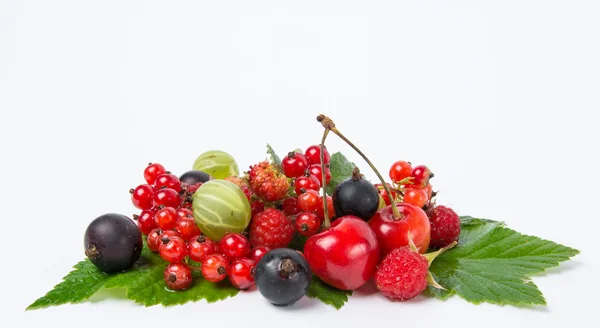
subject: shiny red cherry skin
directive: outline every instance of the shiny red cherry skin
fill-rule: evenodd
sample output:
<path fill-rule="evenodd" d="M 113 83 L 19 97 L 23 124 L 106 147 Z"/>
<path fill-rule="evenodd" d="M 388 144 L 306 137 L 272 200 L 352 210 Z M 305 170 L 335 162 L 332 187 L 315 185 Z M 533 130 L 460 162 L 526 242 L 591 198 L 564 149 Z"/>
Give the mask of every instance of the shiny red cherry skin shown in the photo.
<path fill-rule="evenodd" d="M 348 215 L 336 219 L 328 229 L 309 238 L 305 244 L 304 255 L 308 262 L 313 273 L 329 285 L 344 290 L 355 290 L 362 286 L 373 276 L 380 259 L 380 248 L 376 235 L 366 222 L 355 216 Z"/>
<path fill-rule="evenodd" d="M 430 225 L 429 220 L 425 212 L 420 208 L 411 204 L 405 203 L 397 203 L 395 204 L 400 214 L 400 218 L 394 218 L 392 208 L 393 205 L 387 206 L 378 211 L 375 215 L 368 223 L 377 236 L 380 245 L 382 258 L 393 250 L 393 249 L 409 245 L 408 236 L 409 231 L 412 240 L 420 253 L 425 253 L 428 248 L 430 240 Z"/>

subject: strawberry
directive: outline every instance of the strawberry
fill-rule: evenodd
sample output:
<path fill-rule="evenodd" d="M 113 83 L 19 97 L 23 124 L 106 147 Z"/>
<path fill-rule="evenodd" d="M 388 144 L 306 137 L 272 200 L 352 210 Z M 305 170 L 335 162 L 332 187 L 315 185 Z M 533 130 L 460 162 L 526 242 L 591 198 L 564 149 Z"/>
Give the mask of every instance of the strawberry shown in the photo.
<path fill-rule="evenodd" d="M 280 200 L 287 196 L 290 185 L 288 180 L 280 167 L 272 164 L 267 161 L 263 161 L 253 166 L 251 166 L 248 175 L 248 181 L 253 192 L 264 201 L 268 202 L 272 202 Z"/>

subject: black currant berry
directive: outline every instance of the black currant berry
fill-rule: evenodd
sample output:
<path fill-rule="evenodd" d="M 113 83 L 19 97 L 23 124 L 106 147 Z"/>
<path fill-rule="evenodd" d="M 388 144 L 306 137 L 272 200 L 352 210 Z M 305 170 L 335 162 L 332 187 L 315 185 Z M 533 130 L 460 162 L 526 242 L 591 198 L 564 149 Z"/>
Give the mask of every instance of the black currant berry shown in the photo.
<path fill-rule="evenodd" d="M 312 274 L 306 259 L 298 252 L 292 249 L 286 248 L 278 248 L 267 253 L 260 259 L 255 268 L 254 276 L 256 285 L 261 294 L 274 305 L 290 305 L 295 303 L 305 295 L 312 278 Z"/>
<path fill-rule="evenodd" d="M 89 260 L 102 271 L 108 273 L 118 272 L 129 269 L 140 257 L 143 245 L 141 232 L 136 223 L 124 215 L 110 213 L 101 216 L 92 221 L 85 232 L 84 241 L 85 253 Z"/>
<path fill-rule="evenodd" d="M 335 189 L 332 196 L 333 205 L 336 217 L 341 217 L 347 215 L 353 215 L 361 218 L 366 221 L 370 220 L 374 216 L 378 209 L 379 205 L 379 193 L 376 187 L 371 183 L 363 178 L 356 166 L 351 177 L 341 182 Z"/>
<path fill-rule="evenodd" d="M 180 179 L 181 183 L 184 183 L 191 186 L 196 184 L 197 183 L 201 182 L 203 183 L 208 181 L 212 179 L 212 177 L 208 174 L 202 171 L 196 170 L 190 170 L 181 175 L 179 179 Z"/>

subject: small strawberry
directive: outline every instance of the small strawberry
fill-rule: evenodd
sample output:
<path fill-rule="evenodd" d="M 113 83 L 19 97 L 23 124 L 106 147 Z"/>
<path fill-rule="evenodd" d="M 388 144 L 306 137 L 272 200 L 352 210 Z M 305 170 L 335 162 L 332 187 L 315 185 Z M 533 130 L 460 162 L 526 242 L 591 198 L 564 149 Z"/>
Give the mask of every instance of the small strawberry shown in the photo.
<path fill-rule="evenodd" d="M 437 205 L 426 212 L 430 220 L 431 232 L 430 247 L 444 247 L 455 241 L 457 241 L 459 237 L 461 229 L 459 216 L 450 208 L 442 205 Z"/>
<path fill-rule="evenodd" d="M 406 246 L 395 249 L 383 258 L 383 260 L 378 264 L 374 279 L 377 288 L 383 295 L 392 300 L 405 301 L 414 298 L 425 290 L 429 284 L 437 288 L 443 288 L 434 280 L 432 275 L 428 271 L 429 266 L 435 257 L 450 248 L 455 246 L 456 242 L 452 243 L 446 247 L 432 253 L 421 255 L 411 241 L 410 247 Z"/>
<path fill-rule="evenodd" d="M 283 199 L 287 194 L 290 185 L 286 177 L 282 172 L 281 168 L 272 164 L 267 161 L 263 161 L 253 166 L 251 166 L 248 175 L 248 181 L 255 194 L 266 202 L 272 202 Z"/>

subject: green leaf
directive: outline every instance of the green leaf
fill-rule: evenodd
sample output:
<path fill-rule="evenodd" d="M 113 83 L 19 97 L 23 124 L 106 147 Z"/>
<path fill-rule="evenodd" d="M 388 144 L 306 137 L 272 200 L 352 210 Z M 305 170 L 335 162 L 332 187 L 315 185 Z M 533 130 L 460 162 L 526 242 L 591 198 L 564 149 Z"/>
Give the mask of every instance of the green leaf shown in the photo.
<path fill-rule="evenodd" d="M 348 296 L 352 295 L 352 291 L 346 291 L 340 290 L 328 285 L 313 275 L 312 280 L 306 295 L 309 297 L 318 299 L 324 303 L 330 305 L 339 310 L 348 300 Z"/>
<path fill-rule="evenodd" d="M 327 194 L 331 195 L 339 183 L 346 179 L 351 177 L 355 164 L 347 160 L 347 158 L 339 152 L 335 152 L 331 157 L 330 162 L 330 171 L 332 176 L 331 180 L 326 189 Z"/>
<path fill-rule="evenodd" d="M 532 275 L 540 273 L 578 254 L 578 250 L 536 237 L 521 234 L 513 230 L 504 227 L 502 222 L 466 217 L 461 217 L 461 232 L 458 245 L 454 248 L 443 253 L 435 259 L 431 265 L 430 270 L 438 283 L 447 290 L 439 290 L 430 286 L 428 293 L 441 299 L 445 299 L 454 294 L 458 295 L 468 301 L 477 304 L 484 302 L 496 304 L 527 305 L 544 305 L 546 302 L 541 292 L 534 283 L 530 281 Z"/>
<path fill-rule="evenodd" d="M 173 292 L 168 290 L 165 285 L 163 275 L 164 270 L 168 264 L 161 258 L 144 247 L 142 256 L 132 269 L 122 273 L 114 274 L 106 274 L 97 269 L 92 263 L 87 260 L 80 262 L 75 266 L 75 270 L 65 277 L 63 281 L 45 296 L 39 299 L 27 308 L 28 310 L 70 303 L 76 303 L 86 300 L 102 288 L 111 289 L 125 289 L 127 298 L 145 306 L 149 306 L 161 304 L 167 306 L 182 304 L 192 301 L 205 300 L 210 303 L 232 297 L 238 293 L 237 289 L 228 283 L 215 284 L 204 280 L 199 272 L 195 271 L 192 286 L 184 291 Z"/>
<path fill-rule="evenodd" d="M 295 250 L 302 251 L 304 250 L 304 246 L 308 237 L 303 236 L 298 233 L 295 233 L 293 238 L 288 247 Z"/>
<path fill-rule="evenodd" d="M 267 152 L 270 156 L 271 158 L 271 162 L 274 164 L 279 165 L 281 164 L 281 160 L 270 145 L 271 144 L 267 144 Z"/>

